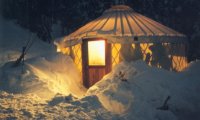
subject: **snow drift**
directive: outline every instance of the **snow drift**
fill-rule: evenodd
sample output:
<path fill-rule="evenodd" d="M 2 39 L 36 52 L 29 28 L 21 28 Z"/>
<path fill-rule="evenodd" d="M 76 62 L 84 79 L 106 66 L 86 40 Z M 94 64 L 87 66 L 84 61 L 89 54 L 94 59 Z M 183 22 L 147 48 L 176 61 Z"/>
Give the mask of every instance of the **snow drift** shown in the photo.
<path fill-rule="evenodd" d="M 0 33 L 0 89 L 8 92 L 17 93 L 33 93 L 43 98 L 50 98 L 58 93 L 65 95 L 72 94 L 76 96 L 82 96 L 85 90 L 81 83 L 80 75 L 73 62 L 71 58 L 67 56 L 56 53 L 56 48 L 54 45 L 46 43 L 42 41 L 34 34 L 29 31 L 22 28 L 16 24 L 12 21 L 7 21 L 3 19 L 0 14 L 0 22 L 1 26 Z M 22 64 L 17 67 L 13 67 L 14 62 L 20 56 L 22 47 L 25 46 L 30 39 L 34 40 L 33 44 L 28 52 L 25 57 L 24 71 L 22 74 Z"/>
<path fill-rule="evenodd" d="M 24 72 L 22 71 L 22 67 L 21 65 L 17 67 L 13 67 L 14 62 L 10 62 L 6 64 L 1 68 L 0 73 L 0 88 L 3 90 L 14 93 L 33 93 L 41 97 L 42 98 L 50 98 L 56 94 L 59 93 L 65 95 L 72 94 L 77 96 L 81 96 L 85 92 L 84 88 L 81 84 L 81 79 L 78 71 L 73 63 L 72 59 L 69 57 L 64 55 L 58 54 L 51 54 L 53 55 L 44 56 L 28 59 L 25 63 L 24 68 Z"/>
<path fill-rule="evenodd" d="M 5 118 L 9 118 L 10 110 L 14 111 L 15 115 L 14 116 L 21 119 L 26 118 L 28 113 L 30 118 L 57 119 L 85 119 L 83 118 L 92 119 L 126 119 L 149 120 L 177 120 L 200 119 L 198 112 L 200 109 L 200 103 L 199 105 L 200 98 L 197 93 L 200 89 L 199 87 L 200 83 L 199 79 L 200 77 L 198 72 L 200 68 L 200 62 L 193 62 L 188 69 L 180 73 L 169 72 L 165 70 L 147 66 L 144 62 L 140 61 L 132 63 L 127 63 L 123 62 L 116 66 L 114 70 L 93 86 L 88 90 L 86 96 L 81 98 L 77 98 L 70 94 L 67 96 L 62 94 L 55 94 L 54 98 L 43 103 L 37 101 L 42 98 L 34 97 L 30 98 L 30 94 L 34 95 L 38 95 L 35 89 L 29 94 L 11 94 L 0 92 L 0 98 L 1 106 L 0 114 L 4 112 Z M 35 63 L 31 60 L 27 63 L 38 68 L 50 65 L 37 66 L 37 62 L 41 63 L 46 59 L 49 61 L 54 61 L 49 58 L 42 58 Z M 163 104 L 168 95 L 170 98 L 167 104 L 168 109 L 164 110 L 159 109 Z M 24 98 L 24 102 L 20 100 L 20 104 L 17 108 L 15 105 L 7 106 L 10 104 L 17 104 L 16 100 Z M 42 74 L 36 74 L 42 81 Z M 23 106 L 28 103 L 27 109 L 23 109 Z M 49 92 L 55 89 L 48 87 Z M 23 111 L 25 115 L 21 113 L 16 111 Z M 48 73 L 42 72 L 48 75 L 53 73 Z M 75 87 L 75 84 L 69 85 Z M 28 79 L 24 79 L 23 81 L 30 80 Z M 67 62 L 71 62 L 70 58 Z M 42 115 L 37 112 L 40 111 Z M 33 75 L 36 73 L 30 73 Z M 58 83 L 54 83 L 55 86 Z M 37 105 L 37 108 L 34 106 Z"/>
<path fill-rule="evenodd" d="M 16 24 L 12 21 L 7 21 L 2 18 L 0 13 L 0 16 L 0 56 L 0 66 L 9 61 L 13 61 L 17 59 L 19 57 L 22 50 L 22 47 L 26 45 L 29 40 L 34 40 L 34 42 L 27 55 L 26 54 L 26 58 L 29 58 L 38 56 L 51 53 L 56 51 L 56 47 L 53 45 L 46 43 L 42 41 L 34 34 L 27 30 L 22 28 Z"/>
<path fill-rule="evenodd" d="M 200 111 L 200 105 L 198 102 L 200 99 L 196 92 L 200 90 L 199 85 L 200 85 L 199 76 L 198 72 L 195 73 L 194 71 L 199 71 L 200 66 L 200 62 L 195 63 L 195 68 L 193 64 L 189 69 L 180 73 L 170 72 L 165 70 L 147 66 L 144 62 L 140 61 L 129 63 L 121 63 L 115 67 L 115 69 L 87 91 L 87 95 L 97 95 L 99 99 L 102 104 L 107 110 L 120 115 L 124 118 L 128 119 L 149 120 L 161 119 L 162 120 L 169 120 L 183 119 L 200 118 L 197 111 Z M 169 110 L 163 110 L 157 109 L 163 106 L 165 99 L 170 95 L 170 99 L 168 103 Z"/>

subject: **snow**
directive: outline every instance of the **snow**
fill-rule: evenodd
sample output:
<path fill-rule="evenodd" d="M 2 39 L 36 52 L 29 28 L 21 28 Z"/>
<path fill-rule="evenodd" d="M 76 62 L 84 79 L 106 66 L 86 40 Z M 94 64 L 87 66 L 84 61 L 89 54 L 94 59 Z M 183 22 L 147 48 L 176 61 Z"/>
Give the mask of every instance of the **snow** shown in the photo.
<path fill-rule="evenodd" d="M 147 66 L 146 64 L 141 61 L 138 61 L 134 63 L 121 63 L 110 73 L 106 76 L 99 82 L 93 86 L 87 91 L 87 95 L 97 95 L 100 101 L 105 108 L 109 111 L 120 115 L 127 119 L 152 120 L 159 119 L 166 120 L 171 119 L 169 120 L 199 118 L 198 112 L 200 109 L 200 103 L 199 105 L 200 98 L 197 93 L 200 89 L 199 87 L 200 83 L 200 76 L 198 72 L 200 68 L 200 62 L 193 63 L 190 68 L 180 73 L 169 72 L 165 70 Z M 157 108 L 161 107 L 168 96 L 171 96 L 168 105 L 170 110 L 158 110 Z M 124 76 L 120 75 L 120 72 L 124 74 Z"/>
<path fill-rule="evenodd" d="M 200 61 L 191 63 L 189 68 L 180 73 L 169 72 L 162 69 L 147 66 L 144 62 L 140 61 L 132 63 L 125 63 L 125 62 L 118 64 L 112 72 L 107 75 L 99 82 L 90 88 L 87 92 L 85 96 L 79 98 L 71 94 L 65 95 L 61 93 L 57 93 L 52 99 L 45 100 L 38 96 L 38 94 L 33 92 L 28 94 L 14 94 L 1 91 L 0 94 L 0 114 L 4 118 L 9 118 L 26 119 L 27 117 L 35 119 L 41 118 L 42 119 L 122 119 L 153 120 L 157 119 L 164 120 L 178 120 L 199 119 L 198 111 L 200 110 L 200 98 L 197 92 L 200 90 L 199 85 L 200 85 L 199 78 Z M 162 106 L 167 96 L 171 96 L 168 103 L 169 109 L 165 110 L 157 109 Z"/>
<path fill-rule="evenodd" d="M 131 62 L 123 62 L 119 64 L 108 74 L 100 81 L 87 90 L 82 85 L 80 75 L 71 58 L 68 56 L 57 53 L 55 47 L 39 40 L 35 35 L 31 38 L 36 40 L 36 41 L 27 54 L 24 67 L 24 71 L 22 71 L 22 66 L 13 67 L 14 60 L 15 60 L 19 57 L 22 45 L 25 45 L 32 33 L 19 27 L 12 22 L 14 21 L 5 21 L 0 16 L 0 22 L 3 26 L 0 35 L 0 119 L 72 119 L 76 120 L 83 119 L 95 119 L 99 120 L 110 119 L 117 119 L 156 120 L 177 120 L 200 119 L 199 110 L 200 112 L 200 97 L 198 94 L 200 83 L 200 61 L 195 61 L 190 63 L 189 67 L 180 73 L 170 72 L 163 69 L 152 67 L 150 67 L 141 61 Z M 171 97 L 167 103 L 168 109 L 164 110 L 158 109 L 163 106 L 164 102 L 169 95 Z"/>
<path fill-rule="evenodd" d="M 52 119 L 71 119 L 75 120 L 92 119 L 101 119 L 110 118 L 111 113 L 108 113 L 105 109 L 101 107 L 101 104 L 100 104 L 95 96 L 85 97 L 84 99 L 76 100 L 78 99 L 72 100 L 67 100 L 72 96 L 62 96 L 58 94 L 55 97 L 52 101 L 42 101 L 37 96 L 33 95 L 15 94 L 11 94 L 1 91 L 0 92 L 0 119 Z M 51 102 L 54 101 L 54 104 Z M 91 102 L 93 103 L 95 104 L 91 104 Z M 90 101 L 93 100 L 95 101 Z"/>
<path fill-rule="evenodd" d="M 0 14 L 0 53 L 0 67 L 5 63 L 8 61 L 13 61 L 17 59 L 19 57 L 22 50 L 22 47 L 26 45 L 29 40 L 33 38 L 34 42 L 27 55 L 26 54 L 26 58 L 29 58 L 46 54 L 54 52 L 56 48 L 52 45 L 42 42 L 36 35 L 27 30 L 22 28 L 16 24 L 12 21 L 7 21 L 2 18 Z"/>
<path fill-rule="evenodd" d="M 73 94 L 77 96 L 79 96 L 83 95 L 84 91 L 85 91 L 81 84 L 81 79 L 78 71 L 74 65 L 72 59 L 69 57 L 64 55 L 58 54 L 51 54 L 53 55 L 43 56 L 33 58 L 26 60 L 24 67 L 24 71 L 22 71 L 22 66 L 14 67 L 13 66 L 14 62 L 10 62 L 6 64 L 1 68 L 0 77 L 0 78 L 4 78 L 0 80 L 0 88 L 7 91 L 14 93 L 33 93 L 41 97 L 41 98 L 48 99 L 54 96 L 55 94 L 60 93 L 64 95 Z"/>
<path fill-rule="evenodd" d="M 81 78 L 79 73 L 70 57 L 57 53 L 56 52 L 56 46 L 43 42 L 33 34 L 28 31 L 21 28 L 15 24 L 11 21 L 7 21 L 0 17 L 0 22 L 3 26 L 2 25 L 3 30 L 1 30 L 0 43 L 0 61 L 1 59 L 0 65 L 1 69 L 0 70 L 0 88 L 7 91 L 14 93 L 33 93 L 45 99 L 48 99 L 58 93 L 65 94 L 63 95 L 73 94 L 76 96 L 82 96 L 85 91 L 81 83 Z M 20 55 L 22 46 L 26 45 L 29 39 L 33 39 L 34 41 L 33 45 L 30 49 L 25 57 L 24 71 L 22 73 L 22 66 L 13 67 L 14 62 Z"/>

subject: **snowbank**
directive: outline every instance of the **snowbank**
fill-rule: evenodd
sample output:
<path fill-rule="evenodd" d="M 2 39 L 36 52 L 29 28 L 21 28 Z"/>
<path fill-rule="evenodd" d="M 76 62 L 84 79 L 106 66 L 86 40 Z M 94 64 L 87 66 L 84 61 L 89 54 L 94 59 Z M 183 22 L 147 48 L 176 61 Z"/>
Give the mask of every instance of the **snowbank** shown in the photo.
<path fill-rule="evenodd" d="M 10 92 L 15 93 L 33 93 L 41 97 L 42 98 L 46 98 L 48 99 L 58 93 L 65 95 L 72 94 L 76 96 L 82 96 L 85 91 L 85 90 L 81 83 L 81 79 L 79 73 L 70 57 L 56 53 L 56 54 L 49 55 L 32 58 L 25 61 L 24 70 L 24 72 L 22 72 L 22 67 L 21 65 L 17 67 L 13 67 L 13 62 L 8 63 L 3 66 L 0 71 L 0 89 Z"/>
<path fill-rule="evenodd" d="M 26 54 L 26 58 L 29 58 L 39 56 L 44 54 L 48 54 L 52 52 L 55 52 L 56 50 L 55 46 L 49 44 L 42 41 L 34 34 L 27 30 L 22 28 L 16 24 L 15 25 L 14 21 L 7 21 L 2 18 L 0 14 L 0 17 L 0 57 L 0 66 L 9 61 L 13 61 L 17 59 L 20 55 L 22 50 L 22 47 L 26 45 L 29 40 L 34 40 L 34 42 L 27 55 Z"/>
<path fill-rule="evenodd" d="M 156 120 L 154 119 L 168 120 L 200 118 L 197 112 L 200 110 L 200 103 L 199 105 L 200 98 L 196 92 L 200 90 L 199 86 L 200 82 L 199 80 L 200 76 L 191 71 L 199 71 L 200 67 L 190 67 L 188 71 L 185 71 L 181 73 L 170 72 L 165 70 L 147 66 L 144 62 L 139 61 L 130 64 L 128 63 L 121 63 L 115 67 L 115 68 L 111 73 L 106 76 L 99 82 L 93 86 L 87 91 L 87 95 L 97 95 L 100 101 L 105 108 L 109 111 L 118 114 L 123 118 L 128 119 L 147 120 Z M 169 95 L 170 97 L 168 104 L 169 110 L 158 110 L 159 107 L 163 106 L 164 102 Z M 199 62 L 192 66 L 199 66 Z"/>
<path fill-rule="evenodd" d="M 82 87 L 80 75 L 70 57 L 56 53 L 56 47 L 47 43 L 42 42 L 37 36 L 33 34 L 29 31 L 22 28 L 16 24 L 12 21 L 7 21 L 3 19 L 0 14 L 0 25 L 1 23 L 0 32 L 0 89 L 8 92 L 17 93 L 34 93 L 39 96 L 43 98 L 50 98 L 56 94 L 60 93 L 64 95 L 73 94 L 77 96 L 82 96 L 85 91 L 83 85 Z M 25 57 L 26 61 L 24 67 L 25 72 L 22 75 L 22 66 L 14 67 L 13 66 L 14 61 L 20 56 L 22 47 L 27 44 L 27 43 L 31 39 L 34 41 L 33 44 Z"/>
<path fill-rule="evenodd" d="M 178 120 L 199 119 L 200 117 L 198 113 L 200 109 L 200 98 L 197 93 L 200 89 L 199 87 L 200 83 L 199 79 L 200 75 L 198 74 L 200 62 L 192 63 L 188 69 L 180 73 L 169 72 L 165 70 L 147 66 L 144 62 L 140 61 L 133 63 L 121 63 L 115 67 L 115 69 L 87 91 L 87 96 L 83 97 L 80 99 L 70 94 L 68 96 L 61 94 L 57 94 L 50 100 L 44 103 L 39 100 L 42 98 L 34 96 L 37 92 L 30 96 L 29 94 L 9 94 L 4 92 L 0 92 L 0 116 L 4 116 L 1 118 L 9 118 L 11 117 L 21 119 L 31 118 L 36 119 L 96 119 L 100 120 L 107 119 L 125 119 L 148 120 Z M 53 66 L 57 63 L 53 56 L 48 58 L 41 58 L 37 62 L 33 59 L 26 62 L 36 68 L 27 69 L 32 71 L 31 75 L 38 75 L 38 76 L 42 82 L 43 74 L 44 74 L 51 75 L 45 72 L 52 68 L 49 67 L 40 74 L 34 69 L 46 68 L 43 66 L 48 66 L 48 62 L 56 63 Z M 165 110 L 158 109 L 161 107 L 168 96 L 171 96 L 167 104 L 168 108 Z M 20 101 L 20 105 L 16 105 L 16 101 Z M 56 89 L 48 87 L 49 91 Z M 71 59 L 68 59 L 67 63 L 70 63 Z M 59 92 L 63 90 L 55 90 Z M 23 106 L 27 106 L 24 110 Z M 61 84 L 60 89 L 63 88 Z M 54 83 L 55 86 L 58 83 Z M 75 84 L 70 86 L 75 86 Z"/>

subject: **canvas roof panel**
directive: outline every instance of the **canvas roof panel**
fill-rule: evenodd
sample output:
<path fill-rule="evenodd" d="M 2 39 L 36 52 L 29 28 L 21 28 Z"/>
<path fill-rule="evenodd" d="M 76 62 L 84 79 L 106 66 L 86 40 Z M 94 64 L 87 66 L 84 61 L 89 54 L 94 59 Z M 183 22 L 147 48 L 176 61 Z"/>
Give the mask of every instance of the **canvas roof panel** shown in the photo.
<path fill-rule="evenodd" d="M 108 42 L 120 43 L 125 43 L 127 42 L 123 40 L 128 40 L 134 42 L 134 37 L 138 37 L 138 42 L 142 43 L 147 42 L 181 42 L 185 41 L 186 36 L 182 34 L 155 21 L 136 12 L 134 10 L 127 6 L 123 5 L 118 5 L 112 7 L 104 12 L 100 17 L 94 20 L 83 26 L 74 32 L 63 38 L 62 39 L 63 43 L 67 45 L 78 43 L 77 41 L 80 41 L 86 38 L 89 38 L 102 37 L 108 40 Z"/>

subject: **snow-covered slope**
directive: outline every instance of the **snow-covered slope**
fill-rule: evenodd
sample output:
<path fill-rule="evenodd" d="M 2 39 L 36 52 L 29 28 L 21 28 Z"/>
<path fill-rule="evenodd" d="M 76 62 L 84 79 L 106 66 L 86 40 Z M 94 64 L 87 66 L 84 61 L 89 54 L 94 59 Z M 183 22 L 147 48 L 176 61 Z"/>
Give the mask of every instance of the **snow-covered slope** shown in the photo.
<path fill-rule="evenodd" d="M 171 72 L 156 68 L 150 67 L 141 61 L 138 61 L 134 63 L 122 63 L 116 66 L 116 67 L 111 73 L 106 76 L 99 82 L 88 90 L 87 95 L 96 95 L 99 99 L 103 106 L 109 111 L 119 114 L 124 118 L 128 119 L 147 120 L 153 120 L 157 119 L 166 120 L 174 120 L 179 119 L 183 120 L 200 118 L 197 111 L 200 111 L 200 98 L 197 92 L 200 91 L 200 77 L 199 73 L 200 67 L 200 62 L 195 63 L 187 70 L 181 73 L 177 73 Z M 168 104 L 169 110 L 158 110 L 159 107 L 163 106 L 164 102 L 169 95 L 170 98 Z"/>
<path fill-rule="evenodd" d="M 22 28 L 16 24 L 12 21 L 7 21 L 1 17 L 1 14 L 0 17 L 0 66 L 9 61 L 13 61 L 17 59 L 19 57 L 22 50 L 22 47 L 25 46 L 30 39 L 34 41 L 32 46 L 28 52 L 26 56 L 26 58 L 30 58 L 31 57 L 49 53 L 54 52 L 56 48 L 54 46 L 47 43 L 42 42 L 37 36 L 29 31 Z"/>
<path fill-rule="evenodd" d="M 83 95 L 85 91 L 85 90 L 81 83 L 81 79 L 79 73 L 74 64 L 71 58 L 67 56 L 59 54 L 55 54 L 49 55 L 50 54 L 47 55 L 28 59 L 25 63 L 24 67 L 20 66 L 17 67 L 13 67 L 13 62 L 6 63 L 0 70 L 0 89 L 10 92 L 15 93 L 33 93 L 41 97 L 41 98 L 48 99 L 58 93 L 65 95 L 72 94 L 79 97 Z"/>
<path fill-rule="evenodd" d="M 15 93 L 33 93 L 43 98 L 50 98 L 56 94 L 60 93 L 64 95 L 72 94 L 76 96 L 82 96 L 85 91 L 83 85 L 82 87 L 80 75 L 73 62 L 70 57 L 56 53 L 56 46 L 43 42 L 33 34 L 30 32 L 21 28 L 12 21 L 6 21 L 0 16 L 1 29 L 0 32 L 0 89 Z M 20 57 L 22 47 L 28 43 L 29 39 L 33 39 L 33 44 L 25 57 L 25 62 L 24 69 L 22 65 L 15 67 L 13 67 L 15 60 Z M 24 70 L 22 74 L 22 69 Z"/>
<path fill-rule="evenodd" d="M 86 96 L 79 99 L 71 95 L 65 96 L 57 93 L 54 98 L 50 100 L 44 101 L 39 97 L 34 94 L 9 94 L 4 92 L 0 92 L 0 109 L 0 116 L 4 116 L 1 118 L 8 118 L 12 117 L 20 119 L 30 118 L 53 119 L 96 119 L 100 120 L 109 119 L 125 119 L 148 120 L 178 120 L 199 119 L 200 117 L 198 113 L 200 109 L 200 98 L 198 94 L 200 82 L 199 80 L 200 76 L 198 72 L 200 69 L 200 62 L 193 62 L 188 69 L 180 73 L 169 72 L 164 70 L 147 66 L 144 62 L 140 61 L 133 63 L 119 63 L 113 71 L 103 78 L 103 79 L 88 90 Z M 166 110 L 158 109 L 163 106 L 164 102 L 169 95 L 170 97 Z M 22 106 L 28 106 L 25 108 Z"/>

